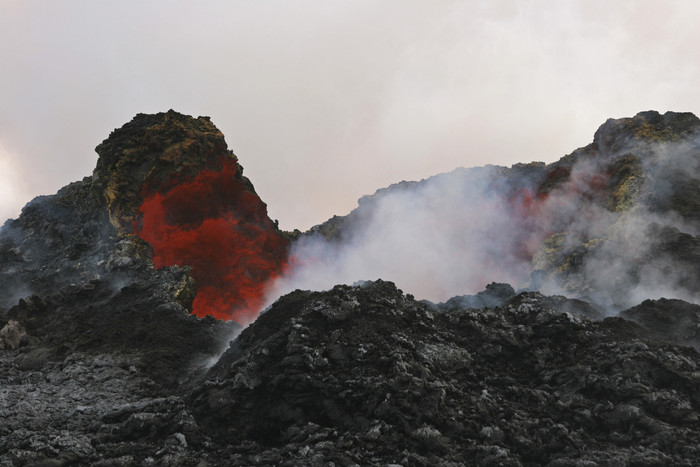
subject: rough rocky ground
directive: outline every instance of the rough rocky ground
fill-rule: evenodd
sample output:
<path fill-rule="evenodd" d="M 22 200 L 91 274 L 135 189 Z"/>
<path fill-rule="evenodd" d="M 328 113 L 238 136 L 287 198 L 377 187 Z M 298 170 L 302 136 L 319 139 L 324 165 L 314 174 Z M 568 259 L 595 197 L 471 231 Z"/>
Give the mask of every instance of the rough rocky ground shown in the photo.
<path fill-rule="evenodd" d="M 700 459 L 698 404 L 700 400 L 700 360 L 696 349 L 652 339 L 642 327 L 616 317 L 595 323 L 570 312 L 581 307 L 562 297 L 545 297 L 537 293 L 521 293 L 499 308 L 435 311 L 398 291 L 391 283 L 380 281 L 352 287 L 342 285 L 323 293 L 296 292 L 281 299 L 238 338 L 191 395 L 195 417 L 214 432 L 220 442 L 246 438 L 276 449 L 288 464 L 333 462 L 337 465 L 692 465 Z M 299 452 L 288 448 L 301 444 Z"/>
<path fill-rule="evenodd" d="M 700 460 L 700 358 L 696 349 L 668 342 L 676 338 L 647 319 L 648 329 L 619 317 L 592 322 L 583 316 L 590 310 L 580 302 L 529 292 L 518 294 L 497 308 L 453 308 L 446 312 L 405 295 L 389 282 L 378 281 L 352 286 L 339 286 L 328 292 L 296 292 L 282 298 L 240 335 L 211 369 L 197 372 L 196 358 L 177 383 L 142 363 L 163 347 L 124 346 L 124 336 L 102 337 L 103 346 L 95 350 L 58 350 L 46 345 L 47 338 L 27 333 L 17 349 L 0 350 L 0 465 L 548 465 L 696 465 Z M 636 308 L 636 313 L 654 313 L 660 303 L 648 301 Z M 182 332 L 160 340 L 186 339 Z"/>

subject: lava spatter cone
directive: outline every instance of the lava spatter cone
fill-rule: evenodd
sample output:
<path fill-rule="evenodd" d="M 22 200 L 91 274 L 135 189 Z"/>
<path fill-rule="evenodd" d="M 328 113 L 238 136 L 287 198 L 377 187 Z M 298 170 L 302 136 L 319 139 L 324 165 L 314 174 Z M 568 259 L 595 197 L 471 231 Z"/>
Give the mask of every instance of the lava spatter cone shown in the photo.
<path fill-rule="evenodd" d="M 171 111 L 154 115 L 139 114 L 133 120 L 114 132 L 95 149 L 100 157 L 93 175 L 93 189 L 106 200 L 111 223 L 123 233 L 136 235 L 152 246 L 152 260 L 156 268 L 172 265 L 189 266 L 198 292 L 191 307 L 198 316 L 212 315 L 217 318 L 247 322 L 255 318 L 262 304 L 265 283 L 280 273 L 285 264 L 289 248 L 289 240 L 268 216 L 266 206 L 256 193 L 251 182 L 242 175 L 243 170 L 236 156 L 228 148 L 223 135 L 207 117 L 194 118 Z"/>

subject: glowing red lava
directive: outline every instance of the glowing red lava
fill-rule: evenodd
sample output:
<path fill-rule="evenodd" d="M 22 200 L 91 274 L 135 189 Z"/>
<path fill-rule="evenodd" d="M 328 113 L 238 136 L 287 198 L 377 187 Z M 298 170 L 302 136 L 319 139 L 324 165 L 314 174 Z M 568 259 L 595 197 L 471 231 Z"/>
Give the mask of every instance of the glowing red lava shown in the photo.
<path fill-rule="evenodd" d="M 285 265 L 290 241 L 281 235 L 267 215 L 266 206 L 255 193 L 248 190 L 243 180 L 236 177 L 236 162 L 226 159 L 221 171 L 203 170 L 192 180 L 178 185 L 164 193 L 147 193 L 140 208 L 142 215 L 141 222 L 134 226 L 134 231 L 154 248 L 153 262 L 157 268 L 172 265 L 191 266 L 197 292 L 193 305 L 193 313 L 201 317 L 212 314 L 215 318 L 246 323 L 252 321 L 260 311 L 267 281 L 279 274 Z"/>

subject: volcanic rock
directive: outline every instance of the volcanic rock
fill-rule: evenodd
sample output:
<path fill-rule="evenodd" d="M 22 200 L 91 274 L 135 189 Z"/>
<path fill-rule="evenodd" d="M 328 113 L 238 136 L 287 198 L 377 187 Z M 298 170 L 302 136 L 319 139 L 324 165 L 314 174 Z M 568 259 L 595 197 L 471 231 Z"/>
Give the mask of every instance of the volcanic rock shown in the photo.
<path fill-rule="evenodd" d="M 342 465 L 570 465 L 690 464 L 698 458 L 699 356 L 696 350 L 654 340 L 645 329 L 617 317 L 595 322 L 550 308 L 551 299 L 538 293 L 522 293 L 508 300 L 503 307 L 435 312 L 427 305 L 406 296 L 390 282 L 379 281 L 355 286 L 338 286 L 328 292 L 295 292 L 282 298 L 239 336 L 190 396 L 195 418 L 214 433 L 219 442 L 255 441 L 271 460 L 292 465 L 334 463 Z"/>
<path fill-rule="evenodd" d="M 390 282 L 379 281 L 339 287 L 327 292 L 295 292 L 282 298 L 245 330 L 207 373 L 176 388 L 161 385 L 164 374 L 148 377 L 127 350 L 101 347 L 83 336 L 75 349 L 43 357 L 45 348 L 32 345 L 0 354 L 2 417 L 0 459 L 10 466 L 35 463 L 103 465 L 136 464 L 173 465 L 323 465 L 515 465 L 657 464 L 692 465 L 700 459 L 698 412 L 700 357 L 694 349 L 668 343 L 674 336 L 657 329 L 653 335 L 631 322 L 616 317 L 596 322 L 553 310 L 548 303 L 559 303 L 537 293 L 520 293 L 496 308 L 439 310 L 405 295 Z M 38 312 L 51 304 L 25 304 Z M 31 365 L 17 364 L 22 357 L 33 359 Z"/>
<path fill-rule="evenodd" d="M 164 197 L 205 174 L 215 187 L 203 194 L 211 197 L 202 223 L 235 220 L 238 228 L 231 230 L 250 239 L 264 237 L 260 249 L 276 245 L 263 255 L 245 259 L 251 253 L 226 242 L 232 235 L 212 238 L 202 235 L 201 241 L 210 241 L 209 249 L 201 252 L 202 259 L 214 247 L 220 255 L 230 253 L 229 261 L 238 267 L 237 254 L 249 268 L 235 270 L 251 280 L 265 281 L 268 269 L 280 266 L 286 258 L 286 240 L 266 215 L 265 206 L 258 198 L 233 154 L 228 150 L 221 134 L 206 117 L 197 119 L 171 112 L 154 115 L 139 115 L 97 147 L 100 157 L 93 175 L 60 190 L 56 195 L 39 197 L 28 204 L 18 219 L 8 221 L 0 232 L 0 325 L 4 326 L 3 346 L 16 348 L 19 329 L 26 329 L 28 342 L 40 341 L 42 350 L 36 354 L 59 360 L 72 351 L 124 351 L 132 354 L 136 365 L 170 385 L 188 371 L 190 361 L 211 358 L 221 350 L 221 337 L 231 333 L 238 326 L 214 320 L 198 320 L 188 315 L 201 297 L 229 284 L 225 282 L 197 284 L 210 271 L 197 262 L 163 262 L 161 256 L 172 253 L 159 244 L 151 245 L 138 236 L 144 215 L 143 204 L 149 199 Z M 171 215 L 188 213 L 182 208 L 166 212 L 171 216 L 164 223 L 176 231 L 178 224 Z M 42 357 L 24 365 L 41 366 L 46 359 Z M 220 311 L 221 316 L 230 318 L 230 305 Z M 193 193 L 190 202 L 201 202 L 200 193 Z M 188 230 L 196 231 L 196 222 L 189 218 Z M 258 266 L 266 259 L 271 258 L 272 266 Z"/>
<path fill-rule="evenodd" d="M 515 295 L 515 291 L 510 284 L 497 283 L 493 282 L 486 286 L 485 290 L 477 293 L 476 295 L 469 295 L 457 296 L 450 298 L 447 302 L 438 304 L 438 307 L 443 310 L 447 310 L 463 308 L 482 308 L 502 306 Z"/>
<path fill-rule="evenodd" d="M 204 169 L 220 170 L 226 162 L 236 165 L 238 177 L 242 177 L 242 170 L 232 152 L 228 151 L 224 136 L 213 124 L 207 116 L 194 119 L 171 110 L 164 114 L 139 114 L 132 121 L 113 131 L 111 136 L 96 147 L 99 158 L 92 177 L 92 187 L 96 195 L 105 199 L 110 215 L 110 221 L 124 232 L 131 233 L 133 222 L 138 222 L 139 208 L 147 192 L 167 191 L 183 181 L 193 179 Z"/>
<path fill-rule="evenodd" d="M 646 329 L 651 334 L 661 339 L 665 338 L 676 344 L 692 346 L 700 350 L 700 305 L 685 302 L 681 300 L 664 298 L 656 300 L 647 300 L 636 306 L 621 312 L 619 316 L 635 321 Z"/>

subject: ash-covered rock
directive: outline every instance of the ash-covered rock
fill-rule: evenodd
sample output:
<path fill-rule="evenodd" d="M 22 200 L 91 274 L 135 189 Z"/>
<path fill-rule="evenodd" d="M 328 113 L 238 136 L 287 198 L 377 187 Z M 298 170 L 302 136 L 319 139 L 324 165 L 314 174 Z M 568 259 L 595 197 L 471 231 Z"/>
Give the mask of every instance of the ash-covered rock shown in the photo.
<path fill-rule="evenodd" d="M 45 295 L 54 293 L 71 284 L 80 284 L 109 273 L 120 265 L 108 262 L 118 240 L 116 232 L 109 223 L 104 205 L 92 195 L 89 177 L 82 181 L 73 183 L 61 189 L 56 195 L 38 197 L 26 205 L 18 219 L 8 220 L 0 230 L 0 281 L 4 284 L 0 294 L 0 312 L 17 304 L 19 299 L 34 294 Z M 133 262 L 137 259 L 131 255 L 128 262 Z"/>
<path fill-rule="evenodd" d="M 21 323 L 16 320 L 9 320 L 0 330 L 0 350 L 11 349 L 11 350 L 15 349 L 19 346 L 21 341 L 26 335 L 26 331 Z"/>

